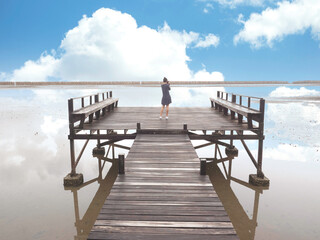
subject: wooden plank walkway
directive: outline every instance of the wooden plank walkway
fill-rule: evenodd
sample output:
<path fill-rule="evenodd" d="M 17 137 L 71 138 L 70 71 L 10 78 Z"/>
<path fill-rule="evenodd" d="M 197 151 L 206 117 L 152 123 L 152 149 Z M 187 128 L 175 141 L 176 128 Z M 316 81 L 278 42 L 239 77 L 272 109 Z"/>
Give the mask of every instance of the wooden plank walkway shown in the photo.
<path fill-rule="evenodd" d="M 199 160 L 187 134 L 175 135 L 153 134 L 138 134 L 126 159 L 125 175 L 119 175 L 87 239 L 150 239 L 154 240 L 161 239 L 175 239 L 180 240 L 193 239 L 239 239 L 228 216 L 213 187 L 208 177 L 199 175 Z"/>
<path fill-rule="evenodd" d="M 187 124 L 189 130 L 243 130 L 248 130 L 248 125 L 243 123 L 241 124 L 236 120 L 232 120 L 224 116 L 223 113 L 209 107 L 195 107 L 191 108 L 183 107 L 179 108 L 171 107 L 168 120 L 165 119 L 159 120 L 160 107 L 117 107 L 109 114 L 91 124 L 85 124 L 83 129 L 90 130 L 105 130 L 109 129 L 113 130 L 136 129 L 138 121 L 141 125 L 141 129 L 145 129 L 183 129 L 183 124 Z"/>

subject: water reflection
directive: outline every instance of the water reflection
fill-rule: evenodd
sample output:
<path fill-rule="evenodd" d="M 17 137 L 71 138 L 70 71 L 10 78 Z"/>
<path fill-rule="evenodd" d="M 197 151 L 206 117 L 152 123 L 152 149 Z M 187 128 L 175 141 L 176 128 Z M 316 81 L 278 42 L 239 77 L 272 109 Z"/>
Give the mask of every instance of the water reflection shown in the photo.
<path fill-rule="evenodd" d="M 75 218 L 76 236 L 74 236 L 74 240 L 83 240 L 87 238 L 93 226 L 106 199 L 109 194 L 115 180 L 116 180 L 117 174 L 116 164 L 113 165 L 108 172 L 106 176 L 102 179 L 102 169 L 100 168 L 98 177 L 84 183 L 78 187 L 65 187 L 65 190 L 70 191 L 73 193 L 74 206 Z M 95 182 L 99 183 L 99 187 L 92 200 L 85 213 L 81 219 L 80 214 L 78 192 L 83 188 Z"/>
<path fill-rule="evenodd" d="M 95 204 L 93 199 L 100 185 L 97 179 L 94 183 L 76 190 L 75 198 L 78 203 L 73 206 L 70 196 L 71 190 L 63 191 L 62 180 L 69 169 L 70 161 L 67 135 L 69 129 L 61 120 L 67 120 L 66 102 L 68 98 L 97 92 L 97 90 L 42 90 L 33 91 L 29 90 L 11 90 L 4 94 L 2 90 L 0 111 L 2 126 L 0 136 L 1 155 L 0 174 L 0 225 L 1 239 L 38 239 L 68 239 L 84 237 L 91 227 L 88 220 L 89 210 L 84 215 L 82 210 L 90 205 L 91 210 Z M 226 187 L 219 187 L 219 174 L 213 174 L 214 170 L 209 170 L 212 181 L 234 224 L 239 236 L 255 237 L 256 240 L 269 239 L 320 239 L 319 220 L 320 214 L 319 206 L 320 196 L 319 186 L 320 156 L 320 103 L 301 102 L 301 103 L 278 102 L 267 104 L 265 131 L 266 135 L 263 164 L 263 170 L 272 182 L 270 190 L 249 194 L 250 188 L 245 189 L 232 178 L 227 178 L 221 166 L 223 177 L 220 184 Z M 147 89 L 135 89 L 122 88 L 113 91 L 121 100 L 121 106 L 152 106 L 158 104 L 158 99 Z M 239 157 L 233 161 L 232 175 L 244 179 L 255 170 L 246 153 L 239 146 Z M 93 178 L 97 176 L 96 162 L 92 162 L 91 152 L 84 152 L 84 160 L 79 167 L 79 171 Z M 236 199 L 235 203 L 231 204 L 224 200 L 222 192 L 230 192 L 230 184 Z M 240 202 L 242 207 L 236 207 L 240 213 L 233 217 L 234 208 Z M 240 229 L 242 219 L 246 222 L 243 233 Z M 248 145 L 255 153 L 256 146 L 248 141 Z M 77 226 L 75 235 L 73 225 L 74 218 Z M 250 211 L 250 219 L 242 213 Z M 95 219 L 98 212 L 96 209 L 95 214 L 91 219 Z M 234 199 L 231 194 L 227 199 Z M 261 192 L 266 193 L 260 198 Z M 205 107 L 208 103 L 206 97 Z"/>
<path fill-rule="evenodd" d="M 257 224 L 258 211 L 260 195 L 263 191 L 268 189 L 268 187 L 257 187 L 237 178 L 233 177 L 232 178 L 231 169 L 233 159 L 229 157 L 229 165 L 228 172 L 223 164 L 223 168 L 225 171 L 225 176 L 222 172 L 218 165 L 214 162 L 208 163 L 208 174 L 215 190 L 220 199 L 232 222 L 239 238 L 245 240 L 251 240 L 255 239 L 255 235 Z M 250 189 L 255 193 L 254 197 L 253 210 L 253 215 L 251 219 L 250 219 L 231 187 L 231 181 L 237 183 Z"/>
<path fill-rule="evenodd" d="M 257 226 L 258 212 L 260 196 L 264 190 L 268 190 L 268 187 L 257 187 L 237 178 L 233 177 L 231 173 L 231 169 L 233 158 L 225 158 L 229 163 L 228 172 L 224 165 L 224 174 L 218 165 L 213 161 L 207 164 L 207 172 L 215 190 L 229 216 L 240 239 L 249 240 L 254 240 Z M 82 185 L 78 187 L 65 187 L 65 190 L 73 192 L 74 209 L 76 233 L 75 240 L 83 240 L 87 238 L 95 222 L 99 217 L 99 213 L 104 203 L 108 196 L 117 177 L 118 172 L 117 168 L 117 164 L 114 163 L 104 178 L 102 178 L 102 168 L 99 169 L 98 177 L 86 182 Z M 247 215 L 246 211 L 239 201 L 238 198 L 231 187 L 231 182 L 239 184 L 253 191 L 254 191 L 254 199 L 252 207 L 253 213 L 251 218 Z M 82 218 L 80 214 L 78 192 L 87 186 L 95 182 L 99 183 L 99 187 Z"/>

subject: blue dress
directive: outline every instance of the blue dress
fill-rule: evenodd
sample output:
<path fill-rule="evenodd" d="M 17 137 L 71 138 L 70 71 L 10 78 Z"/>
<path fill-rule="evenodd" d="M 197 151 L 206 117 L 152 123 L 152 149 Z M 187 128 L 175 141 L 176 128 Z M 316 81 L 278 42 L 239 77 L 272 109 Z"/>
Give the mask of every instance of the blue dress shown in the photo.
<path fill-rule="evenodd" d="M 170 87 L 170 85 L 168 84 L 162 84 L 161 86 L 163 95 L 161 103 L 163 105 L 169 105 L 171 102 L 171 97 L 169 93 Z"/>

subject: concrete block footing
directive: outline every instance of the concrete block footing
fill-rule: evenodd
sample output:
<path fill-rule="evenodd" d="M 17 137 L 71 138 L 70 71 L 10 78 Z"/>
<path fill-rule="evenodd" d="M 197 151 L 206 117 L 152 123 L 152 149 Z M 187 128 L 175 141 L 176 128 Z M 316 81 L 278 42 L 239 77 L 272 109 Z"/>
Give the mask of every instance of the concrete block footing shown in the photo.
<path fill-rule="evenodd" d="M 228 148 L 227 146 L 225 149 L 225 153 L 228 157 L 231 156 L 237 157 L 238 155 L 238 150 L 237 148 L 233 146 L 233 147 Z"/>
<path fill-rule="evenodd" d="M 100 147 L 99 149 L 99 147 L 95 147 L 92 151 L 93 158 L 94 157 L 104 157 L 105 153 L 105 149 L 104 147 Z"/>
<path fill-rule="evenodd" d="M 68 174 L 64 179 L 64 186 L 67 187 L 75 187 L 80 186 L 83 182 L 83 174 L 79 173 L 74 175 Z"/>
<path fill-rule="evenodd" d="M 256 186 L 269 186 L 270 182 L 270 180 L 266 177 L 261 178 L 256 175 L 258 174 L 250 174 L 249 177 L 249 183 Z"/>

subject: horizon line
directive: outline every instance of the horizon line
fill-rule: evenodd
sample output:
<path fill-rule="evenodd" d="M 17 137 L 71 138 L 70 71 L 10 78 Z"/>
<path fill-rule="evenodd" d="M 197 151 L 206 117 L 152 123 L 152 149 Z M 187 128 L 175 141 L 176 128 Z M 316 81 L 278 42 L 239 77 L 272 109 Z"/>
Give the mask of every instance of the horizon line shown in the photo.
<path fill-rule="evenodd" d="M 83 87 L 87 86 L 91 87 L 95 86 L 99 87 L 106 86 L 121 86 L 144 87 L 155 87 L 160 85 L 163 81 L 48 81 L 44 82 L 34 81 L 11 81 L 1 82 L 0 80 L 0 88 L 17 88 L 40 87 L 69 87 Z M 285 81 L 169 81 L 172 86 L 186 87 L 188 86 L 209 87 L 250 87 L 273 86 L 320 86 L 320 80 L 304 80 L 300 81 L 295 81 L 291 82 Z"/>

